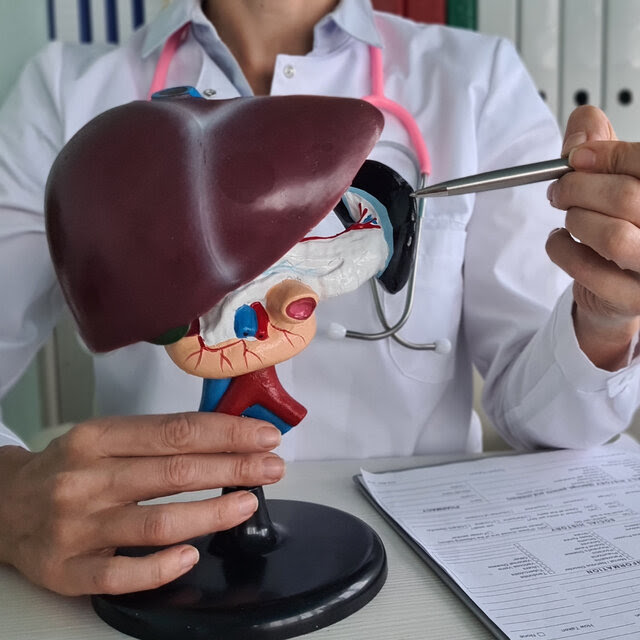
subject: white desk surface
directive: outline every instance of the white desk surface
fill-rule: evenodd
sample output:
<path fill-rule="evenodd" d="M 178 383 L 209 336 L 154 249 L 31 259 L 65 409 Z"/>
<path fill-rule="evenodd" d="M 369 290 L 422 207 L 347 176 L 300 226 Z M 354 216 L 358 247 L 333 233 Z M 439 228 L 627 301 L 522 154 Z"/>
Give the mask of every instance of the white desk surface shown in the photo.
<path fill-rule="evenodd" d="M 363 608 L 348 618 L 333 625 L 304 636 L 310 640 L 378 640 L 432 640 L 490 640 L 492 635 L 393 530 L 363 496 L 351 478 L 362 466 L 367 470 L 376 471 L 442 462 L 461 457 L 429 456 L 420 458 L 288 463 L 286 477 L 276 485 L 264 488 L 268 498 L 288 498 L 325 504 L 350 512 L 370 524 L 383 540 L 387 553 L 389 571 L 387 581 L 378 595 Z M 71 598 L 60 596 L 32 585 L 11 568 L 0 565 L 0 640 L 122 640 L 129 637 L 109 627 L 94 614 L 88 597 Z"/>

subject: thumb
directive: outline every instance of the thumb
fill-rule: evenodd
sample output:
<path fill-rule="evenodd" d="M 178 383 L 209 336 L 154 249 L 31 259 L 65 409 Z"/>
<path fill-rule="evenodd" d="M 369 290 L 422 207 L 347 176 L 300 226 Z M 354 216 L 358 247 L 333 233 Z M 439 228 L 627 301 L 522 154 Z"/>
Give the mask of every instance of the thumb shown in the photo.
<path fill-rule="evenodd" d="M 574 169 L 594 173 L 626 175 L 640 179 L 640 143 L 632 143 L 616 141 L 593 141 L 576 148 L 572 149 L 569 155 L 569 163 Z"/>
<path fill-rule="evenodd" d="M 617 139 L 611 123 L 603 111 L 593 106 L 586 105 L 577 108 L 573 111 L 568 121 L 565 133 L 561 155 L 564 157 L 569 155 L 572 149 L 586 142 L 593 141 L 604 140 L 608 141 Z"/>

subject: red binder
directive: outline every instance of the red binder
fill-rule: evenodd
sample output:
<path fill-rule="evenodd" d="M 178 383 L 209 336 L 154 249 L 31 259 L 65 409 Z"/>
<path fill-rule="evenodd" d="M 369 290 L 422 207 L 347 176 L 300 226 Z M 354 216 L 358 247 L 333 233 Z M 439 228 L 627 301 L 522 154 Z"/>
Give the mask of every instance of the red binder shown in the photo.
<path fill-rule="evenodd" d="M 383 11 L 400 15 L 405 15 L 405 0 L 373 0 L 373 5 L 376 10 Z"/>
<path fill-rule="evenodd" d="M 405 12 L 404 15 L 418 22 L 445 24 L 446 21 L 447 9 L 447 0 L 406 0 Z"/>
<path fill-rule="evenodd" d="M 407 17 L 419 22 L 432 23 L 438 23 L 442 24 L 446 22 L 446 14 L 447 0 L 373 0 L 373 5 L 375 9 L 382 11 L 393 13 Z"/>

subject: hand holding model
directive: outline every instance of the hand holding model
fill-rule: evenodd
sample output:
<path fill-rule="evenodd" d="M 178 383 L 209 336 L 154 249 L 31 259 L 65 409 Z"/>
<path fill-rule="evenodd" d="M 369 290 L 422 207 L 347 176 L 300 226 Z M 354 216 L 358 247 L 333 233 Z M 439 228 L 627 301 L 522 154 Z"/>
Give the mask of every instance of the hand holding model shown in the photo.
<path fill-rule="evenodd" d="M 281 362 L 307 346 L 315 331 L 314 309 L 319 296 L 301 282 L 303 272 L 316 274 L 327 261 L 326 246 L 347 243 L 370 230 L 384 246 L 380 227 L 368 222 L 345 234 L 345 239 L 313 239 L 297 244 L 337 204 L 377 138 L 383 122 L 379 111 L 361 101 L 302 96 L 211 101 L 192 97 L 134 102 L 103 113 L 78 132 L 62 150 L 52 168 L 47 189 L 47 233 L 57 274 L 86 344 L 95 351 L 108 351 L 146 339 L 166 346 L 173 359 L 188 372 L 206 378 L 234 377 Z M 280 443 L 280 431 L 271 424 L 227 409 L 224 413 L 205 412 L 150 416 L 102 418 L 80 424 L 39 454 L 8 446 L 1 453 L 0 561 L 10 563 L 36 583 L 63 594 L 119 594 L 156 588 L 189 571 L 199 559 L 195 546 L 177 543 L 238 525 L 255 513 L 259 500 L 244 489 L 202 501 L 151 505 L 138 503 L 183 492 L 220 487 L 253 487 L 276 482 L 284 474 L 284 462 L 270 451 Z M 115 188 L 141 167 L 156 179 L 141 181 L 133 190 Z M 116 553 L 119 547 L 166 547 L 137 559 Z M 343 272 L 348 259 L 327 264 L 327 277 L 351 282 Z M 135 120 L 136 141 L 123 134 Z M 256 316 L 255 326 L 242 321 L 246 311 Z M 372 262 L 365 280 L 383 266 Z"/>
<path fill-rule="evenodd" d="M 197 412 L 184 414 L 96 419 L 79 425 L 37 454 L 18 447 L 4 447 L 0 453 L 0 483 L 5 498 L 0 505 L 0 561 L 11 564 L 37 584 L 66 595 L 97 593 L 120 593 L 156 588 L 187 572 L 199 560 L 196 548 L 176 542 L 233 526 L 247 519 L 258 508 L 255 496 L 245 490 L 202 501 L 147 505 L 136 504 L 154 497 L 230 484 L 247 486 L 278 481 L 284 473 L 284 461 L 269 451 L 280 443 L 280 433 L 274 426 L 257 420 Z M 118 545 L 175 545 L 140 559 L 115 555 Z"/>

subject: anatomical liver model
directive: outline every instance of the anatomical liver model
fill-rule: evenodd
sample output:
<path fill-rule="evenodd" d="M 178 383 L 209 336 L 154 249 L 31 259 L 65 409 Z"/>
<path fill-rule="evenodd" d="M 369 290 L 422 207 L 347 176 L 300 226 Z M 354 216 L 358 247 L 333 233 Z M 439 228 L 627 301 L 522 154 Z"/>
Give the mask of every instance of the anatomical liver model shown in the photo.
<path fill-rule="evenodd" d="M 344 195 L 378 137 L 383 123 L 380 112 L 360 100 L 308 96 L 262 97 L 207 101 L 179 88 L 160 93 L 152 102 L 134 102 L 109 110 L 88 123 L 64 147 L 51 170 L 46 193 L 46 224 L 52 258 L 63 291 L 85 343 L 95 352 L 108 351 L 144 340 L 163 345 L 178 367 L 204 380 L 200 410 L 258 417 L 273 422 L 283 433 L 298 424 L 307 411 L 280 386 L 274 366 L 301 351 L 315 335 L 315 306 L 325 297 L 342 293 L 384 270 L 389 258 L 383 232 L 360 195 Z M 330 507 L 287 500 L 266 501 L 261 487 L 252 487 L 261 506 L 251 519 L 239 527 L 191 541 L 200 551 L 200 562 L 185 576 L 161 589 L 121 596 L 95 596 L 92 601 L 98 614 L 115 628 L 139 638 L 158 640 L 178 638 L 288 638 L 331 624 L 363 606 L 379 591 L 386 577 L 385 551 L 377 535 L 359 519 Z M 341 201 L 353 223 L 342 233 L 327 239 L 308 234 Z M 121 549 L 121 553 L 144 554 L 150 549 Z"/>

